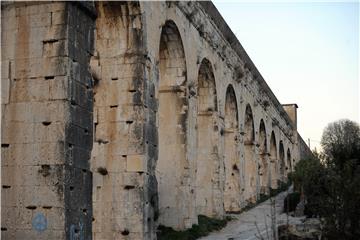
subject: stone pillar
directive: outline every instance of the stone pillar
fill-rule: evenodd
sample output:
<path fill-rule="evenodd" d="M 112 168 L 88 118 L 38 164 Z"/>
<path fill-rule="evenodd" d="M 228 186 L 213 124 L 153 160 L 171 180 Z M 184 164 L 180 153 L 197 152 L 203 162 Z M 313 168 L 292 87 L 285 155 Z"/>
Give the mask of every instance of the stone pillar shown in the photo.
<path fill-rule="evenodd" d="M 93 54 L 94 48 L 94 35 L 96 14 L 93 3 L 83 2 L 66 3 L 66 13 L 64 21 L 67 25 L 67 33 L 68 37 L 67 46 L 64 53 L 68 55 L 68 87 L 66 103 L 68 107 L 68 111 L 65 128 L 65 173 L 64 185 L 65 223 L 66 239 L 92 239 L 92 173 L 90 169 L 90 159 L 93 142 L 93 79 L 90 72 L 90 59 Z"/>
<path fill-rule="evenodd" d="M 254 155 L 256 163 L 255 172 L 252 174 L 255 174 L 256 178 L 255 196 L 255 202 L 260 198 L 261 186 L 259 171 L 260 167 L 260 155 L 259 146 L 260 146 L 258 142 L 254 142 Z"/>
<path fill-rule="evenodd" d="M 2 3 L 2 68 L 2 97 L 2 203 L 2 238 L 7 239 L 91 239 L 92 206 L 91 197 L 92 174 L 89 169 L 90 152 L 92 147 L 92 81 L 88 66 L 93 47 L 93 27 L 95 15 L 91 4 L 85 3 L 45 2 L 28 3 L 22 2 Z"/>
<path fill-rule="evenodd" d="M 300 150 L 299 135 L 297 131 L 297 113 L 298 105 L 294 103 L 295 104 L 284 104 L 282 105 L 284 109 L 290 118 L 293 124 L 294 128 L 293 127 L 292 139 L 294 143 L 294 147 L 293 150 L 292 155 L 293 159 L 292 159 L 291 160 L 292 166 L 295 166 L 296 162 L 300 160 Z M 293 160 L 294 158 L 295 160 L 295 162 L 293 162 Z"/>

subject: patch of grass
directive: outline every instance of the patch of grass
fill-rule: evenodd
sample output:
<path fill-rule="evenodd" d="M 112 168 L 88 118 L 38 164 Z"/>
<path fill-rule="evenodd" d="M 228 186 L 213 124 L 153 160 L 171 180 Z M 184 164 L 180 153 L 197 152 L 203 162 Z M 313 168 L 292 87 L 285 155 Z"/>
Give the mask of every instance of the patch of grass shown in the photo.
<path fill-rule="evenodd" d="M 246 212 L 247 211 L 253 208 L 258 204 L 254 203 L 251 203 L 251 202 L 246 205 L 246 206 L 241 209 L 240 213 Z"/>
<path fill-rule="evenodd" d="M 228 222 L 234 219 L 228 216 L 223 219 L 210 218 L 203 215 L 198 215 L 198 224 L 193 224 L 192 228 L 182 231 L 176 231 L 172 228 L 161 225 L 158 227 L 157 238 L 159 240 L 194 240 L 201 237 L 206 236 L 213 231 L 217 231 L 221 229 L 226 226 L 227 222 Z"/>

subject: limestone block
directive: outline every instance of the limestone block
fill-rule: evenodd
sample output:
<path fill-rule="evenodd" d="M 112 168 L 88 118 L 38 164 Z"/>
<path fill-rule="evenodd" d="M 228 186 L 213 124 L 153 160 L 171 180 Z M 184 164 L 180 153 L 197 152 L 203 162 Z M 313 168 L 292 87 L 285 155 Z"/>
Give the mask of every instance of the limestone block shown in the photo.
<path fill-rule="evenodd" d="M 55 80 L 48 80 L 49 82 L 49 99 L 56 100 L 62 100 L 67 99 L 68 94 L 68 90 L 69 82 L 68 77 L 60 76 L 58 76 L 53 79 Z"/>
<path fill-rule="evenodd" d="M 4 121 L 7 122 L 13 122 L 11 121 L 18 122 L 28 122 L 28 123 L 32 122 L 31 116 L 30 105 L 32 105 L 27 102 L 22 102 L 18 103 L 12 103 L 7 105 L 3 107 L 4 111 Z"/>
<path fill-rule="evenodd" d="M 113 155 L 127 155 L 128 153 L 128 141 L 127 137 L 125 137 L 116 141 L 112 141 L 111 144 L 111 150 Z"/>
<path fill-rule="evenodd" d="M 126 186 L 144 186 L 144 180 L 142 176 L 137 173 L 133 172 L 126 172 L 122 174 L 123 180 L 123 185 Z"/>
<path fill-rule="evenodd" d="M 102 78 L 109 79 L 116 77 L 120 79 L 129 78 L 133 77 L 136 70 L 138 66 L 137 64 L 122 64 L 120 65 L 109 65 L 103 66 L 103 64 L 101 68 L 102 74 Z"/>
<path fill-rule="evenodd" d="M 31 33 L 35 35 L 32 40 L 31 38 L 29 41 L 31 42 L 27 43 L 26 42 L 27 48 L 28 49 L 24 50 L 24 54 L 22 55 L 17 54 L 17 58 L 39 58 L 43 57 L 43 47 L 42 38 L 39 38 L 39 35 L 42 33 L 38 33 L 34 31 L 34 33 Z M 26 44 L 24 43 L 23 43 L 24 45 Z"/>
<path fill-rule="evenodd" d="M 129 172 L 142 172 L 146 171 L 144 161 L 144 156 L 142 155 L 128 155 L 126 159 L 126 170 Z"/>
<path fill-rule="evenodd" d="M 1 231 L 1 238 L 4 239 L 15 239 L 15 231 L 13 230 L 8 230 L 6 231 Z"/>
<path fill-rule="evenodd" d="M 2 166 L 9 166 L 9 159 L 10 151 L 9 149 L 10 145 L 5 145 L 7 144 L 3 145 L 2 144 L 1 150 L 1 154 Z"/>
<path fill-rule="evenodd" d="M 129 35 L 125 32 L 122 33 L 121 31 L 113 34 L 114 36 L 103 37 L 104 41 L 100 43 L 103 47 L 102 54 L 103 57 L 109 58 L 116 57 L 122 54 L 123 54 L 123 52 L 127 50 L 127 40 L 120 36 L 125 36 Z"/>
<path fill-rule="evenodd" d="M 137 189 L 127 191 L 125 190 L 122 195 L 124 197 L 121 199 L 125 199 L 127 200 L 121 202 L 122 208 L 117 208 L 120 209 L 125 209 L 127 210 L 119 211 L 119 215 L 120 215 L 125 218 L 136 218 L 141 219 L 142 215 L 142 207 L 141 196 L 142 192 L 139 188 L 135 188 Z"/>
<path fill-rule="evenodd" d="M 9 230 L 7 231 L 12 230 L 16 228 L 16 218 L 12 216 L 16 216 L 16 207 L 8 207 L 10 206 L 4 207 L 6 205 L 2 205 L 2 209 L 1 213 L 2 219 L 2 227 L 5 227 Z"/>
<path fill-rule="evenodd" d="M 32 219 L 34 212 L 38 212 L 35 210 L 29 209 L 23 206 L 21 207 L 17 207 L 15 213 L 17 216 L 16 223 L 18 227 L 16 228 L 18 229 L 32 230 Z"/>
<path fill-rule="evenodd" d="M 66 6 L 64 2 L 43 2 L 45 3 L 37 4 L 39 3 L 34 4 L 26 5 L 28 6 L 23 6 L 18 10 L 17 14 L 20 15 L 20 14 L 25 15 L 36 15 L 41 13 L 61 11 L 65 10 L 65 6 Z"/>
<path fill-rule="evenodd" d="M 120 141 L 125 138 L 127 142 L 129 140 L 129 136 L 131 127 L 132 124 L 130 124 L 126 122 L 114 122 L 112 123 L 106 124 L 107 129 L 110 142 L 111 141 L 115 141 L 113 142 Z"/>
<path fill-rule="evenodd" d="M 48 231 L 44 231 L 41 233 L 40 233 L 35 230 L 31 229 L 32 230 L 20 230 L 16 231 L 14 235 L 14 239 L 35 239 L 39 240 L 58 239 L 65 239 L 65 232 L 64 230 L 58 231 L 52 230 Z"/>
<path fill-rule="evenodd" d="M 95 172 L 93 169 L 93 188 L 94 190 L 93 191 L 97 192 L 100 191 L 96 188 L 101 187 L 103 186 L 104 178 L 101 174 L 97 174 L 95 168 Z M 94 199 L 94 201 L 98 201 L 100 199 Z M 96 194 L 95 194 L 96 196 L 98 195 Z"/>
<path fill-rule="evenodd" d="M 18 27 L 17 22 L 17 18 L 15 15 L 15 8 L 13 8 L 10 10 L 2 11 L 1 22 L 1 28 L 3 32 L 15 32 Z"/>
<path fill-rule="evenodd" d="M 144 154 L 145 148 L 144 144 L 141 141 L 140 143 L 138 142 L 133 144 L 129 142 L 127 149 L 127 154 L 134 155 L 140 154 Z"/>
<path fill-rule="evenodd" d="M 13 166 L 2 166 L 1 169 L 2 181 L 2 185 L 7 187 L 5 187 L 3 188 L 3 192 L 12 192 L 11 189 L 12 191 L 11 187 L 19 184 L 19 182 L 20 182 L 18 178 L 15 179 L 15 175 L 13 174 L 15 167 Z"/>
<path fill-rule="evenodd" d="M 17 59 L 14 65 L 14 78 L 18 79 L 27 78 L 45 77 L 52 76 L 63 76 L 67 74 L 68 58 L 63 57 L 39 58 L 27 58 Z"/>
<path fill-rule="evenodd" d="M 33 124 L 27 124 L 12 122 L 8 122 L 10 123 L 4 123 L 4 129 L 8 129 L 2 133 L 2 142 L 11 143 L 29 143 L 33 141 L 34 135 L 34 129 L 32 125 Z"/>
<path fill-rule="evenodd" d="M 51 41 L 42 41 L 42 51 L 40 51 L 43 57 L 49 57 L 64 56 L 66 55 L 68 51 L 67 47 L 66 40 L 53 40 Z"/>
<path fill-rule="evenodd" d="M 68 36 L 66 29 L 67 28 L 62 25 L 52 25 L 51 27 L 47 27 L 46 29 L 46 33 L 43 39 L 41 40 L 44 42 L 51 42 L 55 40 L 57 40 L 66 39 Z"/>
<path fill-rule="evenodd" d="M 48 99 L 49 95 L 49 84 L 43 80 L 40 80 L 36 81 L 32 79 L 23 79 L 21 80 L 14 81 L 12 85 L 10 102 L 23 102 L 38 101 L 42 101 Z"/>
<path fill-rule="evenodd" d="M 128 84 L 124 85 L 125 84 L 120 83 L 120 81 L 114 81 L 114 83 L 110 84 L 105 84 L 101 83 L 101 87 L 102 87 L 101 91 L 98 89 L 95 96 L 96 98 L 95 105 L 98 106 L 110 106 L 114 107 L 127 104 L 129 105 L 132 104 L 132 94 L 128 92 Z"/>
<path fill-rule="evenodd" d="M 64 145 L 62 141 L 55 141 L 57 142 L 47 143 L 42 143 L 34 145 L 34 149 L 33 153 L 34 157 L 32 161 L 32 162 L 36 163 L 45 164 L 63 164 L 64 162 Z M 30 158 L 25 158 L 28 159 L 32 159 Z"/>
<path fill-rule="evenodd" d="M 56 137 L 61 134 L 61 130 L 59 135 L 59 130 L 55 127 L 54 128 L 55 123 L 51 123 L 51 124 L 46 126 L 42 123 L 33 123 L 31 125 L 33 129 L 33 142 L 39 143 L 55 141 L 59 138 Z M 56 130 L 53 134 L 49 131 L 49 128 L 52 129 Z M 49 124 L 51 122 L 46 122 L 46 124 Z M 51 138 L 53 139 L 48 139 Z"/>
<path fill-rule="evenodd" d="M 13 185 L 10 187 L 12 188 L 2 189 L 1 198 L 1 205 L 7 207 L 5 208 L 13 207 L 17 206 L 17 193 L 18 187 Z M 9 186 L 8 184 L 7 186 Z"/>
<path fill-rule="evenodd" d="M 2 49 L 2 60 L 4 60 L 6 58 L 12 58 L 15 56 L 7 53 L 14 53 L 15 48 L 14 45 L 14 44 L 17 40 L 17 30 L 15 29 L 10 29 L 6 30 L 2 28 L 2 34 L 1 38 L 2 42 L 1 41 Z M 8 21 L 7 19 L 4 19 L 5 22 L 8 22 L 8 24 L 10 24 Z M 10 51 L 6 48 L 9 48 L 13 51 Z M 2 25 L 3 27 L 3 24 Z"/>
<path fill-rule="evenodd" d="M 66 15 L 65 11 L 61 11 L 63 10 L 59 11 L 52 12 L 51 19 L 51 25 L 54 25 L 65 24 L 65 19 Z"/>
<path fill-rule="evenodd" d="M 126 157 L 123 155 L 111 155 L 108 159 L 107 163 L 106 165 L 109 170 L 110 171 L 116 173 L 124 172 L 126 168 Z"/>
<path fill-rule="evenodd" d="M 65 217 L 64 208 L 62 207 L 52 207 L 49 209 L 44 209 L 44 207 L 44 205 L 42 210 L 47 218 L 48 222 L 48 229 L 51 230 L 59 230 L 57 231 L 63 230 L 63 228 L 65 221 Z M 48 208 L 50 206 L 45 206 L 46 207 Z"/>
<path fill-rule="evenodd" d="M 68 64 L 69 59 L 64 57 L 56 57 L 52 58 L 43 58 L 43 76 L 59 76 L 67 75 L 67 73 L 69 62 Z"/>
<path fill-rule="evenodd" d="M 127 238 L 130 239 L 129 236 L 123 236 L 120 231 L 106 231 L 105 229 L 101 229 L 103 230 L 97 232 L 93 232 L 93 238 L 96 239 L 116 239 L 123 240 Z M 140 238 L 130 238 L 133 239 L 142 239 Z"/>
<path fill-rule="evenodd" d="M 8 104 L 10 99 L 10 84 L 11 86 L 10 79 L 8 78 L 1 78 L 1 103 L 4 104 Z"/>
<path fill-rule="evenodd" d="M 39 122 L 41 123 L 45 121 L 52 122 L 54 122 L 60 119 L 64 119 L 65 114 L 69 111 L 67 103 L 62 101 L 51 101 L 49 102 L 35 102 L 29 103 L 30 114 L 28 115 L 29 122 L 35 122 L 33 123 Z"/>
<path fill-rule="evenodd" d="M 19 197 L 18 202 L 22 202 L 22 205 L 27 206 L 46 206 L 50 205 L 54 207 L 62 207 L 63 205 L 63 197 L 60 186 L 33 186 L 29 187 L 25 186 L 27 187 L 21 187 L 22 191 L 21 196 L 19 193 Z"/>
<path fill-rule="evenodd" d="M 116 218 L 115 221 L 119 223 L 119 228 L 127 229 L 130 233 L 130 235 L 138 233 L 142 233 L 143 224 L 142 223 L 142 219 L 137 216 L 133 217 L 125 218 Z"/>
<path fill-rule="evenodd" d="M 26 187 L 27 185 L 30 189 L 33 186 L 44 186 L 46 185 L 45 181 L 45 177 L 43 177 L 39 171 L 42 168 L 38 166 L 14 166 L 12 170 L 8 172 L 12 174 L 16 175 L 15 181 L 13 184 L 20 186 Z"/>
<path fill-rule="evenodd" d="M 26 87 L 24 89 L 28 91 L 27 94 L 23 94 L 28 96 L 28 100 L 27 98 L 26 101 L 44 101 L 49 99 L 49 81 L 48 81 L 41 79 L 40 81 L 38 80 L 37 82 L 33 81 L 28 81 L 27 86 L 28 84 L 27 90 Z M 21 94 L 16 94 L 18 95 L 22 94 L 20 93 Z"/>
<path fill-rule="evenodd" d="M 51 24 L 51 14 L 52 13 L 48 12 L 43 13 L 33 14 L 28 15 L 28 20 L 31 25 L 31 27 L 35 27 L 50 26 Z"/>

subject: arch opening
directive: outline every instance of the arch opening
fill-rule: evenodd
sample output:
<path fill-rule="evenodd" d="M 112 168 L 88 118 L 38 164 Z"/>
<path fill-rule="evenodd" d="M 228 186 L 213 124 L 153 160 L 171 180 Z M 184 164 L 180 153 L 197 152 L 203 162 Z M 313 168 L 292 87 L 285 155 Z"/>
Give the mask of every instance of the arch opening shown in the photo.
<path fill-rule="evenodd" d="M 201 64 L 199 69 L 197 95 L 197 149 L 196 194 L 196 213 L 209 216 L 220 216 L 223 208 L 221 203 L 216 196 L 220 191 L 220 180 L 219 171 L 220 165 L 217 145 L 218 145 L 217 107 L 217 101 L 215 80 L 211 63 L 206 59 L 204 59 Z"/>
<path fill-rule="evenodd" d="M 187 211 L 190 205 L 188 197 L 190 192 L 189 177 L 189 164 L 186 158 L 186 131 L 187 117 L 186 76 L 186 68 L 185 55 L 180 34 L 174 22 L 168 20 L 162 29 L 160 40 L 159 57 L 159 75 L 158 98 L 159 104 L 157 116 L 158 120 L 158 137 L 159 147 L 158 158 L 156 166 L 156 177 L 158 182 L 159 216 L 158 220 L 159 224 L 169 226 L 175 229 L 181 229 L 185 228 L 185 222 L 189 217 L 189 211 Z"/>
<path fill-rule="evenodd" d="M 256 157 L 255 152 L 255 145 L 254 143 L 255 139 L 255 135 L 253 115 L 250 105 L 248 104 L 245 111 L 244 136 L 244 142 L 245 164 L 245 200 L 252 203 L 256 202 L 256 197 L 257 193 L 256 191 L 257 165 Z"/>
<path fill-rule="evenodd" d="M 265 125 L 263 119 L 261 119 L 259 129 L 259 156 L 260 158 L 258 170 L 259 171 L 260 189 L 260 193 L 263 194 L 268 194 L 269 192 L 269 166 L 268 162 L 267 141 L 266 130 Z"/>
<path fill-rule="evenodd" d="M 285 180 L 286 171 L 285 167 L 286 169 L 285 160 L 285 155 L 283 143 L 284 142 L 280 141 L 279 146 L 279 157 L 280 163 L 279 170 L 280 174 L 279 176 L 279 180 L 284 182 Z"/>
<path fill-rule="evenodd" d="M 287 172 L 291 172 L 292 171 L 292 167 L 291 154 L 290 150 L 288 147 L 287 154 Z"/>
<path fill-rule="evenodd" d="M 238 149 L 238 112 L 237 107 L 236 96 L 233 88 L 229 86 L 226 93 L 225 112 L 224 147 L 225 180 L 224 193 L 224 207 L 226 212 L 236 212 L 240 211 L 240 165 Z"/>
<path fill-rule="evenodd" d="M 277 189 L 278 187 L 277 180 L 278 182 L 278 172 L 277 167 L 278 169 L 277 153 L 276 140 L 274 132 L 271 133 L 270 144 L 270 166 L 271 170 L 270 174 L 271 180 L 271 188 L 273 189 Z"/>

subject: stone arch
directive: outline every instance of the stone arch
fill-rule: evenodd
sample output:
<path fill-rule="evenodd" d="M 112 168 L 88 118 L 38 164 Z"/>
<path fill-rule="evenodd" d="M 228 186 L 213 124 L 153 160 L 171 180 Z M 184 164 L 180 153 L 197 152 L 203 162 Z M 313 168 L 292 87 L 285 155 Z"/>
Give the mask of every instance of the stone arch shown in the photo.
<path fill-rule="evenodd" d="M 251 202 L 256 202 L 256 189 L 257 167 L 257 163 L 255 151 L 255 144 L 254 146 L 255 138 L 255 133 L 253 115 L 251 107 L 248 103 L 245 110 L 244 134 L 244 142 L 245 164 L 245 199 Z"/>
<path fill-rule="evenodd" d="M 279 144 L 279 159 L 280 163 L 279 168 L 279 179 L 282 181 L 284 181 L 286 173 L 285 156 L 283 141 L 281 140 Z"/>
<path fill-rule="evenodd" d="M 158 99 L 159 103 L 158 110 L 158 136 L 159 147 L 158 158 L 156 166 L 156 176 L 158 183 L 159 213 L 159 224 L 165 225 L 177 229 L 181 229 L 185 228 L 185 222 L 189 217 L 189 211 L 186 210 L 191 206 L 188 198 L 190 190 L 189 184 L 189 164 L 186 158 L 186 130 L 187 118 L 186 75 L 186 63 L 183 45 L 180 34 L 177 27 L 173 21 L 167 21 L 163 27 L 161 32 L 159 52 L 159 76 Z"/>
<path fill-rule="evenodd" d="M 278 176 L 278 167 L 277 152 L 276 139 L 274 131 L 272 131 L 270 139 L 270 164 L 271 188 L 273 189 L 277 189 L 278 185 L 277 186 Z"/>
<path fill-rule="evenodd" d="M 240 210 L 240 167 L 238 149 L 238 113 L 236 97 L 233 87 L 229 85 L 226 92 L 225 109 L 225 128 L 223 132 L 224 136 L 224 158 L 225 170 L 224 203 L 224 207 L 226 212 L 236 212 Z"/>
<path fill-rule="evenodd" d="M 258 169 L 260 181 L 260 193 L 263 194 L 268 194 L 269 192 L 269 167 L 268 160 L 267 143 L 267 139 L 265 123 L 264 123 L 263 119 L 260 120 L 259 133 L 259 165 Z"/>
<path fill-rule="evenodd" d="M 289 147 L 287 150 L 287 171 L 290 172 L 292 171 L 292 167 L 291 154 Z"/>
<path fill-rule="evenodd" d="M 196 213 L 209 216 L 217 216 L 221 215 L 222 204 L 215 195 L 220 192 L 220 180 L 219 171 L 220 165 L 218 151 L 218 140 L 217 117 L 217 98 L 215 80 L 213 69 L 210 62 L 205 58 L 201 63 L 198 76 L 197 101 L 197 153 L 196 186 Z"/>

